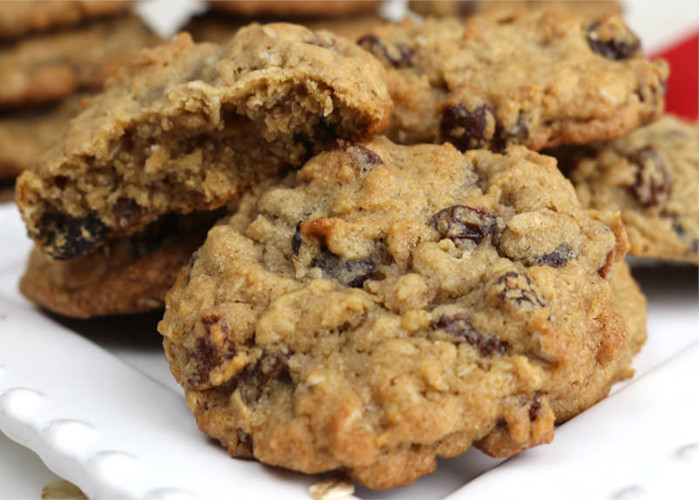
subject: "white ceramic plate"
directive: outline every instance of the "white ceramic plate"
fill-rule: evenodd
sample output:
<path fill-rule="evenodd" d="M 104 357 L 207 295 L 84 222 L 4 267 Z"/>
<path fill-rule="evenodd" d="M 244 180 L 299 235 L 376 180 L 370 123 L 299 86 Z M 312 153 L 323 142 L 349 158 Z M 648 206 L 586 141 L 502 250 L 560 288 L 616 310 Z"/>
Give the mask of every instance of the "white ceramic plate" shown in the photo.
<path fill-rule="evenodd" d="M 199 432 L 178 388 L 168 373 L 154 326 L 156 316 L 92 321 L 60 321 L 37 310 L 17 293 L 17 285 L 30 245 L 14 205 L 0 207 L 0 431 L 38 454 L 51 470 L 82 488 L 92 498 L 188 499 L 193 498 L 309 498 L 307 488 L 318 479 L 228 457 L 226 452 Z M 541 499 L 656 498 L 655 493 L 677 491 L 671 498 L 694 498 L 698 490 L 691 468 L 697 465 L 698 347 L 697 269 L 692 267 L 648 268 L 636 269 L 649 299 L 649 341 L 635 361 L 637 374 L 632 381 L 614 387 L 614 395 L 558 429 L 553 444 L 529 450 L 504 463 L 471 451 L 457 459 L 440 461 L 438 472 L 407 487 L 381 493 L 359 488 L 354 495 L 360 498 L 508 498 L 515 494 Z"/>

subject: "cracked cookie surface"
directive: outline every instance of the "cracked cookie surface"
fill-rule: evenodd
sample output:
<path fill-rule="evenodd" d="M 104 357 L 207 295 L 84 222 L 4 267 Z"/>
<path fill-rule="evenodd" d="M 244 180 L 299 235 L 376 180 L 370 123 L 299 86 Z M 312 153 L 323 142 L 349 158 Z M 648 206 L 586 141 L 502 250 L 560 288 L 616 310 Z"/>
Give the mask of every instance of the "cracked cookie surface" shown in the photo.
<path fill-rule="evenodd" d="M 336 149 L 313 157 L 297 172 L 252 188 L 229 221 L 215 226 L 167 296 L 165 317 L 159 325 L 169 363 L 202 430 L 222 443 L 231 454 L 309 473 L 340 470 L 375 490 L 403 485 L 435 470 L 437 456 L 454 457 L 473 445 L 494 456 L 507 456 L 552 439 L 554 423 L 571 418 L 606 395 L 612 382 L 629 375 L 629 357 L 643 340 L 613 300 L 610 276 L 618 273 L 615 263 L 627 252 L 624 228 L 615 214 L 583 210 L 572 187 L 558 171 L 554 159 L 514 146 L 504 156 L 482 150 L 461 154 L 451 145 L 396 146 L 384 137 L 361 143 L 342 142 Z"/>
<path fill-rule="evenodd" d="M 610 15 L 595 20 L 562 11 L 529 11 L 525 9 L 501 9 L 464 19 L 428 19 L 419 25 L 409 21 L 376 29 L 357 42 L 382 61 L 388 70 L 388 84 L 396 108 L 387 136 L 400 143 L 451 142 L 460 150 L 487 148 L 498 151 L 511 144 L 522 144 L 534 150 L 561 144 L 578 144 L 616 138 L 659 117 L 663 110 L 667 64 L 662 60 L 648 61 L 642 57 L 640 41 L 618 16 Z"/>
<path fill-rule="evenodd" d="M 593 144 L 568 151 L 561 167 L 570 171 L 569 175 L 583 204 L 591 208 L 606 210 L 620 210 L 631 243 L 630 254 L 635 256 L 698 263 L 698 126 L 683 121 L 671 115 L 667 115 L 654 124 L 641 128 L 618 140 Z"/>
<path fill-rule="evenodd" d="M 381 132 L 387 125 L 392 106 L 385 85 L 383 68 L 373 57 L 349 41 L 326 32 L 317 33 L 291 24 L 252 25 L 240 30 L 227 45 L 194 44 L 186 33 L 167 44 L 141 53 L 135 61 L 109 82 L 107 86 L 73 122 L 67 136 L 32 169 L 18 178 L 16 199 L 30 233 L 43 251 L 58 259 L 76 258 L 102 243 L 106 238 L 132 234 L 164 214 L 212 210 L 237 197 L 245 188 L 285 167 L 294 167 L 337 137 L 359 140 Z"/>

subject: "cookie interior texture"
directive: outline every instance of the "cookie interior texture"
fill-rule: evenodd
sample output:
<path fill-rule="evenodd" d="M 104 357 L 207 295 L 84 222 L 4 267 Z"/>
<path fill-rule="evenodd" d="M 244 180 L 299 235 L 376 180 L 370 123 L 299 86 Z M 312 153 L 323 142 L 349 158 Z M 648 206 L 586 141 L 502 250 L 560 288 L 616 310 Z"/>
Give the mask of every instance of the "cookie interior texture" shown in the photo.
<path fill-rule="evenodd" d="M 559 157 L 563 169 L 567 171 L 583 204 L 587 207 L 604 210 L 620 210 L 631 243 L 630 254 L 640 257 L 680 261 L 698 265 L 698 125 L 683 122 L 670 114 L 653 124 L 641 128 L 618 140 L 553 152 Z"/>
<path fill-rule="evenodd" d="M 299 172 L 261 184 L 243 197 L 238 210 L 227 223 L 215 226 L 167 296 L 165 317 L 159 325 L 169 363 L 202 430 L 222 443 L 230 454 L 309 473 L 344 470 L 355 480 L 376 490 L 403 485 L 435 470 L 437 456 L 454 457 L 473 445 L 494 456 L 507 456 L 552 439 L 555 422 L 566 421 L 606 395 L 612 383 L 631 374 L 629 359 L 645 339 L 643 318 L 645 301 L 629 276 L 615 264 L 625 255 L 628 241 L 617 214 L 583 210 L 571 185 L 558 171 L 554 159 L 514 146 L 504 156 L 483 150 L 460 153 L 450 145 L 397 146 L 382 137 L 363 143 L 349 143 L 310 159 Z M 619 276 L 629 300 L 615 299 L 610 276 Z"/>
<path fill-rule="evenodd" d="M 227 45 L 194 44 L 186 33 L 167 44 L 141 54 L 139 58 L 107 85 L 106 91 L 92 100 L 90 106 L 72 122 L 68 136 L 43 158 L 38 167 L 18 178 L 16 199 L 30 233 L 44 251 L 59 260 L 78 257 L 101 243 L 106 237 L 132 234 L 167 212 L 185 213 L 218 208 L 255 182 L 274 174 L 282 167 L 297 166 L 315 150 L 329 146 L 337 136 L 357 140 L 380 133 L 387 125 L 392 106 L 384 81 L 384 70 L 376 60 L 353 43 L 325 32 L 316 33 L 300 26 L 280 24 L 262 26 L 254 24 L 239 31 Z"/>
<path fill-rule="evenodd" d="M 662 112 L 668 66 L 664 60 L 649 61 L 643 58 L 640 41 L 617 15 L 610 15 L 595 19 L 559 10 L 498 9 L 465 19 L 454 18 L 428 19 L 419 24 L 408 21 L 375 29 L 360 40 L 360 44 L 382 61 L 388 70 L 388 85 L 396 108 L 387 134 L 395 141 L 406 144 L 449 141 L 461 150 L 487 148 L 498 151 L 511 144 L 521 144 L 535 150 L 562 144 L 577 144 L 616 138 L 659 117 Z"/>
<path fill-rule="evenodd" d="M 27 298 L 45 309 L 64 316 L 79 318 L 88 318 L 119 314 L 131 314 L 163 308 L 166 294 L 173 284 L 180 269 L 188 264 L 193 252 L 204 242 L 207 232 L 226 211 L 221 210 L 180 216 L 170 214 L 147 226 L 145 230 L 129 237 L 114 238 L 102 246 L 80 257 L 66 261 L 55 260 L 35 248 L 32 252 L 25 272 L 20 281 L 20 291 Z"/>

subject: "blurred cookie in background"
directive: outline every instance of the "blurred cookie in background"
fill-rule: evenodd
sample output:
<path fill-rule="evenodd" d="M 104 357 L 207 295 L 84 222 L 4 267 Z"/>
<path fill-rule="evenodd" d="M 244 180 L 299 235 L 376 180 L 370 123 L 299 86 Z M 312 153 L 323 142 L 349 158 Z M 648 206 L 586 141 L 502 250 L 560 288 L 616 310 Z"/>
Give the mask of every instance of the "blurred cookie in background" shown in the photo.
<path fill-rule="evenodd" d="M 572 12 L 588 17 L 596 17 L 607 14 L 621 14 L 623 10 L 621 3 L 617 1 L 572 1 L 560 0 L 542 1 L 538 0 L 526 1 L 500 1 L 494 0 L 490 1 L 452 0 L 438 0 L 434 1 L 420 0 L 409 1 L 410 10 L 423 16 L 448 17 L 448 16 L 467 17 L 478 13 L 495 9 L 508 8 L 518 8 L 525 7 L 531 10 L 556 10 Z"/>
<path fill-rule="evenodd" d="M 82 107 L 89 99 L 90 93 L 80 93 L 68 97 L 55 104 L 39 105 L 25 109 L 0 113 L 0 182 L 10 181 L 37 161 L 41 155 L 53 146 L 67 129 L 69 121 L 81 111 Z"/>
<path fill-rule="evenodd" d="M 88 20 L 108 16 L 127 11 L 134 3 L 126 0 L 118 1 L 43 1 L 21 0 L 23 1 L 0 1 L 0 39 L 14 38 L 33 32 L 41 32 L 56 28 L 76 25 Z"/>
<path fill-rule="evenodd" d="M 250 18 L 261 17 L 270 17 L 294 19 L 320 17 L 339 17 L 363 13 L 376 12 L 381 2 L 374 1 L 333 0 L 321 1 L 294 0 L 290 1 L 210 1 L 209 5 L 215 10 Z"/>
<path fill-rule="evenodd" d="M 111 74 L 122 64 L 130 60 L 137 49 L 157 43 L 161 40 L 150 31 L 138 16 L 132 15 L 92 23 L 78 28 L 57 31 L 21 39 L 0 46 L 0 110 L 36 103 L 54 101 L 83 89 L 97 89 L 101 87 L 106 77 Z"/>

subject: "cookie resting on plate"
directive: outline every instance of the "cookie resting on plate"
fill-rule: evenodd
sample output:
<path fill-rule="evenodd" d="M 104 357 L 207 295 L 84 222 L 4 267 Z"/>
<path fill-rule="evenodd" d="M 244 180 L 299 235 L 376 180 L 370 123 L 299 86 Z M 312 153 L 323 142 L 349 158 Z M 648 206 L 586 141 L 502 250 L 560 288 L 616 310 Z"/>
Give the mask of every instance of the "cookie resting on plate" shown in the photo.
<path fill-rule="evenodd" d="M 436 469 L 436 456 L 454 457 L 474 445 L 490 455 L 504 456 L 552 440 L 555 422 L 564 422 L 606 396 L 612 383 L 631 374 L 628 360 L 644 339 L 645 331 L 612 296 L 611 268 L 644 316 L 644 301 L 628 274 L 614 266 L 626 253 L 627 239 L 618 214 L 584 210 L 553 159 L 516 146 L 501 155 L 483 150 L 460 153 L 451 145 L 398 146 L 383 137 L 361 143 L 341 142 L 336 149 L 311 158 L 300 171 L 261 184 L 243 197 L 237 212 L 212 230 L 166 298 L 166 312 L 159 326 L 171 370 L 181 386 L 202 430 L 219 441 L 236 457 L 253 457 L 265 463 L 309 473 L 337 470 L 376 490 L 406 484 Z"/>
<path fill-rule="evenodd" d="M 698 125 L 684 122 L 670 114 L 653 124 L 639 129 L 620 139 L 605 143 L 597 143 L 566 151 L 562 167 L 567 171 L 583 204 L 588 207 L 603 210 L 620 210 L 631 243 L 630 254 L 634 256 L 679 261 L 698 264 Z"/>
<path fill-rule="evenodd" d="M 349 41 L 326 32 L 317 33 L 291 24 L 251 25 L 239 31 L 226 45 L 194 44 L 188 34 L 181 34 L 169 43 L 143 53 L 107 84 L 105 92 L 93 98 L 89 106 L 73 121 L 66 137 L 33 169 L 22 174 L 17 182 L 16 199 L 29 231 L 41 250 L 58 259 L 76 258 L 102 243 L 107 238 L 133 234 L 166 213 L 188 213 L 219 208 L 256 182 L 277 173 L 280 168 L 298 166 L 313 153 L 340 137 L 357 141 L 381 132 L 387 126 L 392 107 L 384 79 L 384 69 L 373 57 Z"/>
<path fill-rule="evenodd" d="M 451 142 L 460 150 L 484 148 L 500 151 L 508 145 L 521 144 L 535 150 L 562 144 L 577 144 L 616 138 L 659 117 L 663 110 L 668 66 L 664 60 L 649 61 L 643 58 L 640 41 L 617 15 L 593 19 L 562 11 L 529 11 L 525 9 L 498 9 L 462 20 L 454 18 L 427 19 L 421 25 L 408 21 L 375 29 L 357 42 L 383 62 L 388 71 L 388 85 L 396 109 L 387 136 L 400 143 Z"/>
<path fill-rule="evenodd" d="M 135 235 L 113 239 L 85 255 L 66 261 L 55 260 L 36 249 L 32 251 L 25 272 L 20 281 L 20 290 L 25 297 L 40 306 L 55 313 L 70 317 L 85 318 L 119 314 L 131 314 L 163 308 L 166 294 L 173 284 L 180 269 L 188 263 L 193 252 L 204 242 L 207 232 L 226 210 L 183 215 L 171 215 L 163 217 Z"/>

